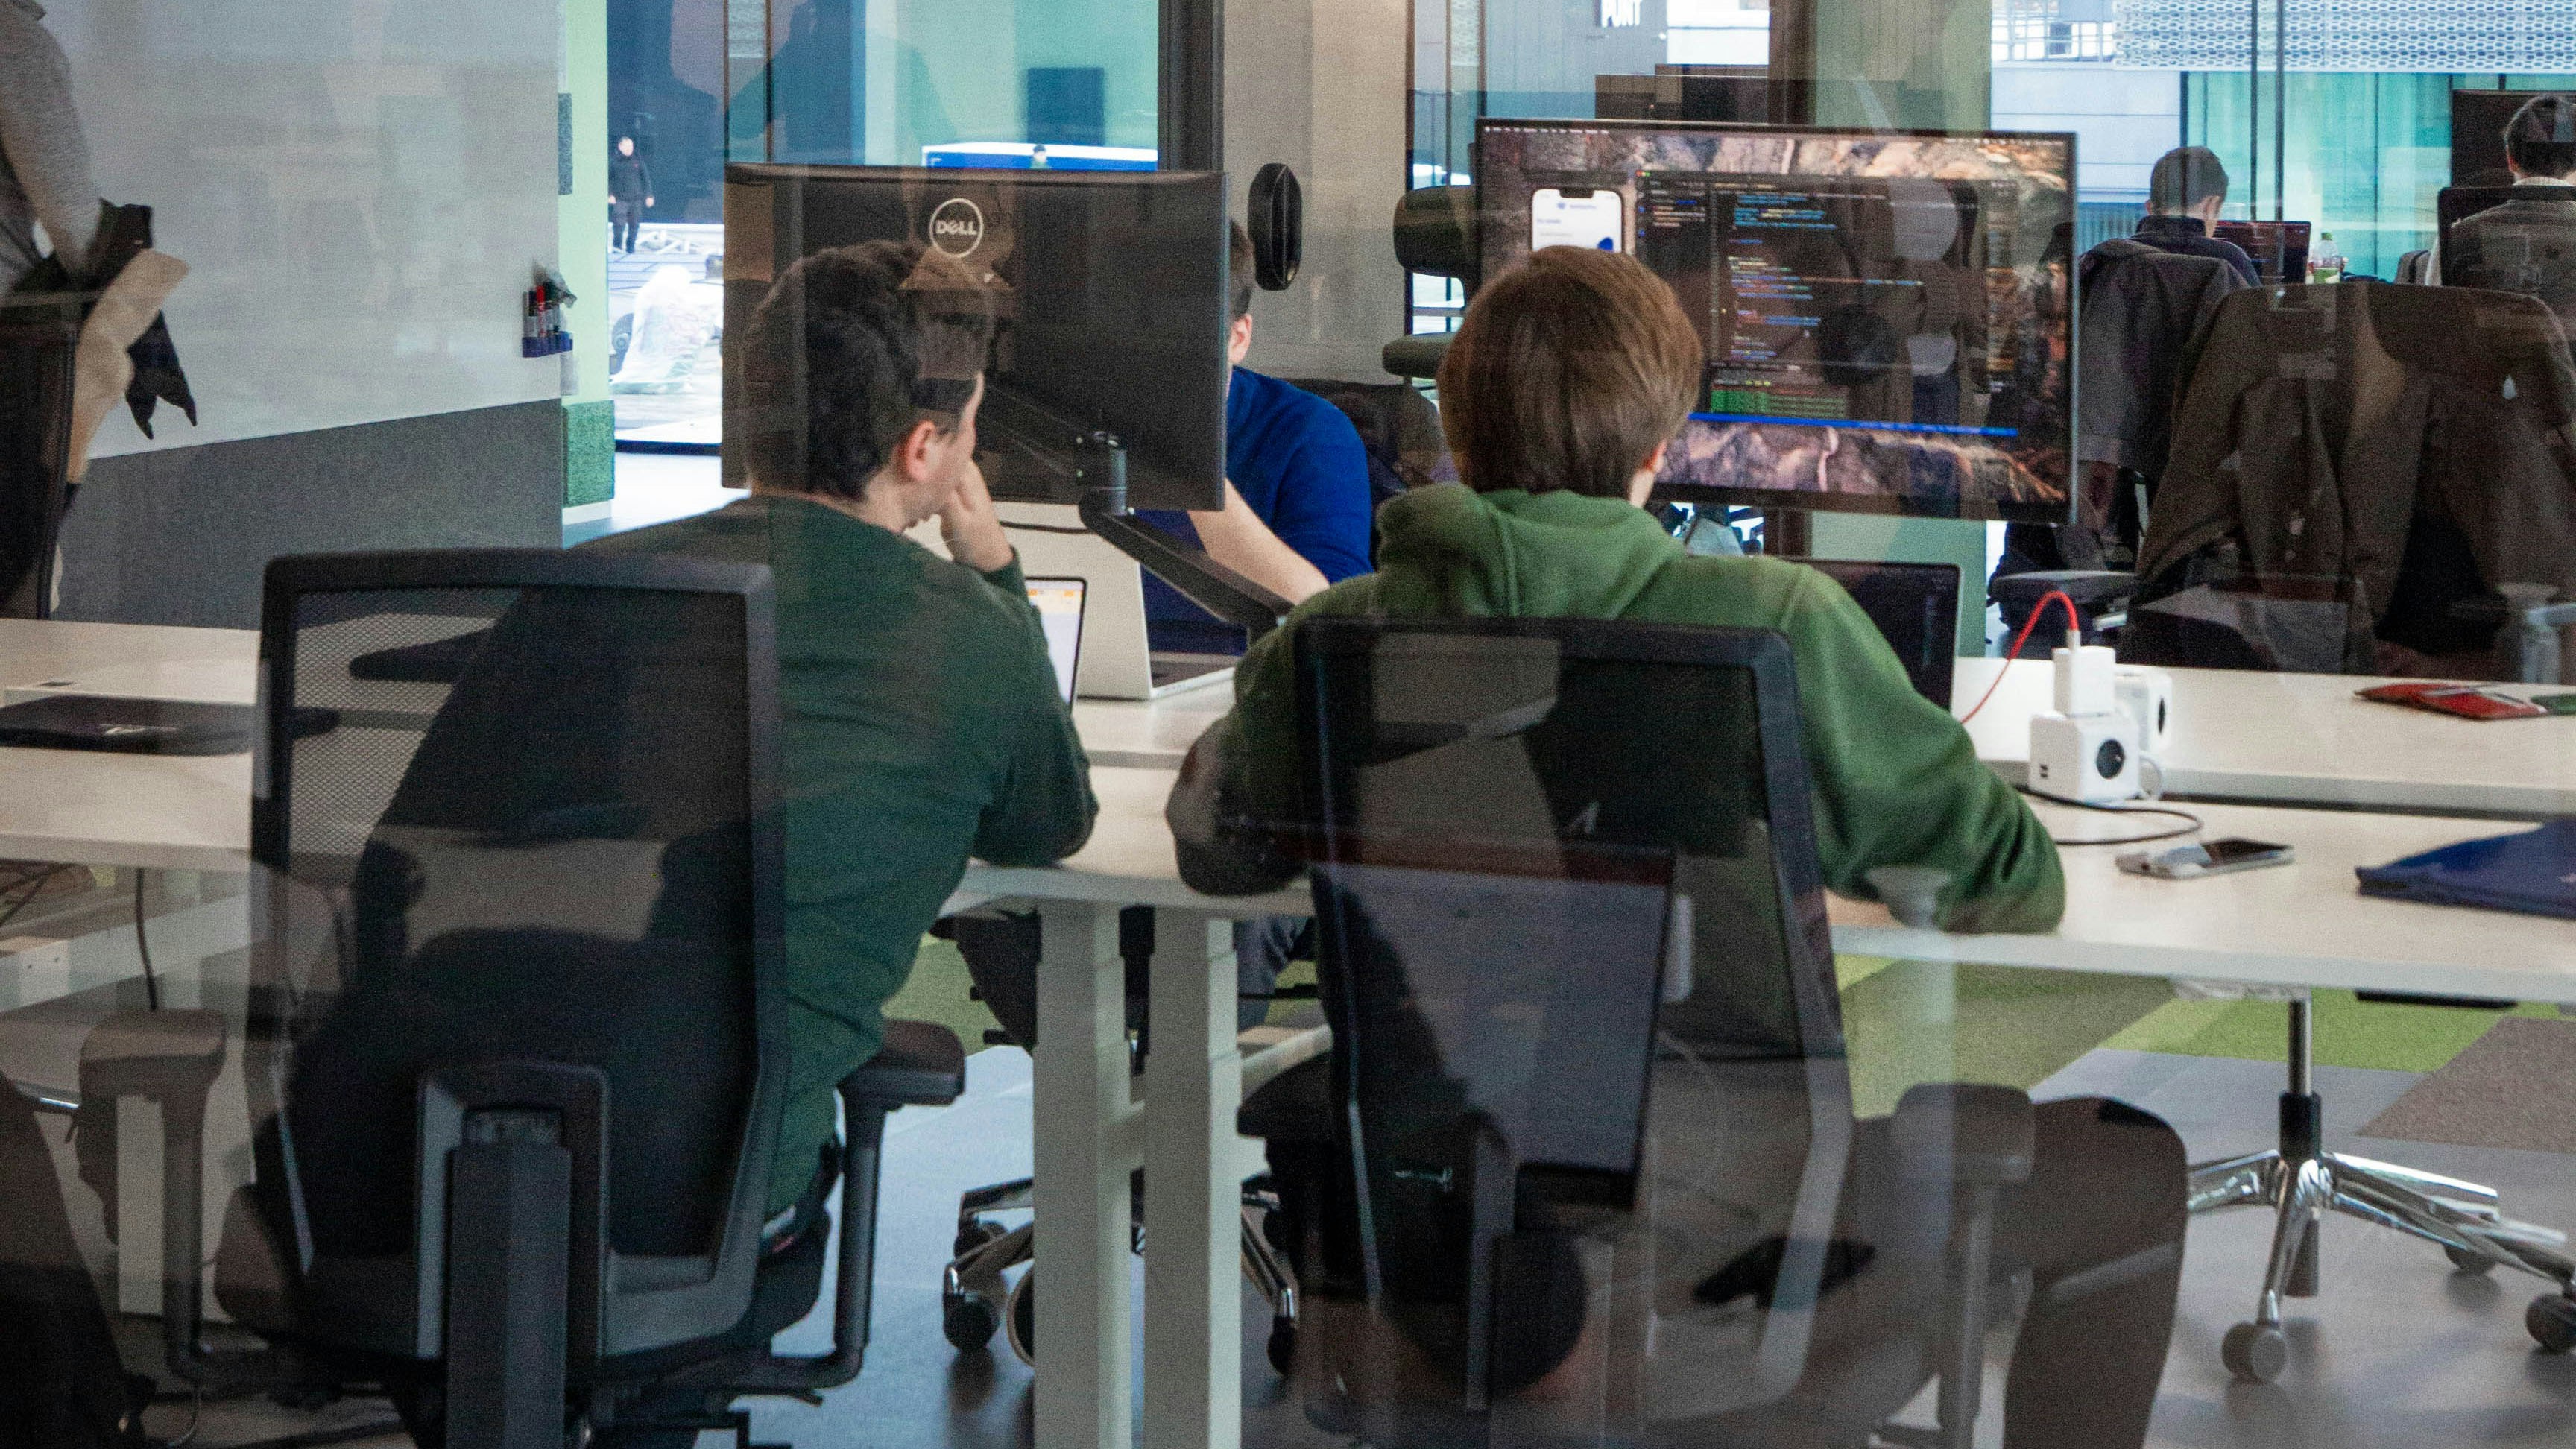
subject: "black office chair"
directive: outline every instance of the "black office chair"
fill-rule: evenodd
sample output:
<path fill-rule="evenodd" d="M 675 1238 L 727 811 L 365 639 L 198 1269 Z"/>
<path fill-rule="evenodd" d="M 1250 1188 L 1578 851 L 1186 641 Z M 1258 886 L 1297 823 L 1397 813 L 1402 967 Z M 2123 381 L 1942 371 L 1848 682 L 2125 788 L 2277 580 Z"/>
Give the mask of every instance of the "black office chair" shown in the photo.
<path fill-rule="evenodd" d="M 423 1441 L 478 1447 L 680 1441 L 713 1427 L 748 1442 L 742 1394 L 812 1396 L 857 1374 L 866 1348 L 880 1127 L 899 1105 L 953 1101 L 962 1088 L 962 1051 L 944 1028 L 890 1022 L 884 1054 L 838 1084 L 847 1122 L 832 1351 L 809 1359 L 772 1356 L 767 1343 L 817 1299 L 831 1223 L 820 1209 L 832 1162 L 793 1216 L 764 1224 L 787 1072 L 777 797 L 780 730 L 767 570 L 633 556 L 495 551 L 287 558 L 268 568 L 261 643 L 263 732 L 255 762 L 252 975 L 244 1061 L 255 1179 L 232 1198 L 213 1263 L 216 1300 L 264 1346 L 218 1352 L 204 1342 L 200 1206 L 207 1089 L 225 1058 L 224 1024 L 210 1013 L 134 1013 L 101 1026 L 84 1061 L 84 1092 L 159 1102 L 165 1123 L 164 1328 L 171 1369 L 201 1388 L 384 1392 Z M 488 630 L 449 672 L 389 678 L 354 661 Z M 299 705 L 336 711 L 336 728 L 299 737 L 286 724 Z"/>
<path fill-rule="evenodd" d="M 1789 650 L 1778 635 L 1564 620 L 1316 619 L 1297 636 L 1308 818 L 1264 823 L 1308 842 L 1332 1057 L 1285 1074 L 1245 1104 L 1238 1129 L 1268 1139 L 1283 1206 L 1271 1230 L 1298 1268 L 1302 1294 L 1296 1375 L 1313 1421 L 1381 1448 L 1507 1442 L 1721 1443 L 1801 1382 L 1832 1291 L 1857 1273 L 1912 1271 L 1948 1303 L 1872 1354 L 1941 1366 L 1939 1426 L 1845 1425 L 1845 1432 L 1941 1446 L 1972 1443 L 1987 1320 L 1994 1197 L 2031 1170 L 2031 1106 L 2018 1091 L 1918 1087 L 1901 1107 L 1896 1139 L 1931 1226 L 1913 1241 L 1854 1245 L 1835 1238 L 1852 1118 Z M 1969 1202 L 1964 1232 L 1949 1234 L 1953 1191 Z"/>
<path fill-rule="evenodd" d="M 2556 679 L 2558 627 L 2576 620 L 2576 606 L 2542 601 L 2576 582 L 2576 464 L 2563 439 L 2576 410 L 2576 379 L 2550 311 L 2532 298 L 2454 288 L 2354 283 L 2238 292 L 2223 304 L 2180 405 L 2180 418 L 2214 423 L 2209 432 L 2181 432 L 2140 552 L 2140 584 L 2120 653 L 2132 663 L 2327 673 L 2439 673 L 2455 677 Z M 2275 1147 L 2195 1167 L 2192 1208 L 2268 1207 L 2279 1218 L 2255 1317 L 2230 1329 L 2221 1350 L 2238 1378 L 2267 1382 L 2287 1366 L 2281 1300 L 2317 1293 L 2321 1216 L 2335 1211 L 2429 1240 L 2465 1273 L 2512 1265 L 2551 1280 L 2558 1289 L 2531 1304 L 2525 1327 L 2553 1350 L 2576 1346 L 2576 1267 L 2554 1235 L 2503 1219 L 2492 1188 L 2324 1149 L 2322 1103 L 2313 1083 L 2311 1002 L 2303 991 L 2287 1002 L 2287 1074 Z M 2367 992 L 2365 1000 L 2495 1009 L 2512 1004 Z"/>

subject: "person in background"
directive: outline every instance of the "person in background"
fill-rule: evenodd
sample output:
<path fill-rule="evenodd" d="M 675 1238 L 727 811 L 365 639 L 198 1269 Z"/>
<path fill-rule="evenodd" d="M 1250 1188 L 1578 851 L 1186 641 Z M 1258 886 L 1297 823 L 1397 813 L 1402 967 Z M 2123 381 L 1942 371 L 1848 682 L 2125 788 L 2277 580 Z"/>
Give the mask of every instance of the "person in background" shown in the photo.
<path fill-rule="evenodd" d="M 2434 275 L 2445 285 L 2515 292 L 2536 297 L 2558 314 L 2562 323 L 2576 328 L 2576 97 L 2545 93 L 2526 103 L 2505 127 L 2504 141 L 2517 199 L 2460 220 L 2450 229 L 2447 252 L 2437 251 Z"/>
<path fill-rule="evenodd" d="M 1443 422 L 1463 483 L 1414 489 L 1381 510 L 1380 571 L 1324 590 L 1250 650 L 1235 676 L 1236 706 L 1193 747 L 1167 808 L 1185 881 L 1219 895 L 1271 888 L 1297 869 L 1263 844 L 1259 823 L 1295 823 L 1301 814 L 1294 632 L 1306 618 L 1336 615 L 1573 617 L 1778 631 L 1793 652 L 1824 879 L 1837 893 L 1871 897 L 1871 869 L 1908 864 L 1941 871 L 1935 915 L 1951 931 L 2047 931 L 2065 901 L 2057 852 L 2045 828 L 2009 786 L 1980 763 L 1963 727 L 1912 689 L 1896 656 L 1850 597 L 1813 568 L 1769 557 L 1691 556 L 1642 505 L 1700 382 L 1704 348 L 1671 289 L 1630 255 L 1552 246 L 1480 290 L 1439 369 Z M 2163 1121 L 2117 1102 L 2082 1098 L 2038 1106 L 2033 1176 L 2007 1192 L 1996 1222 L 1998 1272 L 2032 1271 L 2037 1289 L 2017 1343 L 2006 1398 L 2005 1442 L 2111 1449 L 2142 1443 L 2168 1349 L 2186 1218 L 2184 1146 Z M 1819 1345 L 1863 1344 L 1920 1329 L 1934 1264 L 1887 1251 L 1818 1305 Z M 1765 1422 L 1816 1428 L 1795 1442 L 1852 1443 L 1914 1396 L 1920 1380 L 1856 1383 L 1820 1348 L 1797 1387 Z M 1891 1160 L 1889 1118 L 1859 1124 L 1836 1237 L 1867 1242 L 1911 1200 Z M 1781 1443 L 1732 1420 L 1710 1427 L 1705 1443 Z"/>
<path fill-rule="evenodd" d="M 610 162 L 609 189 L 612 205 L 612 249 L 634 254 L 643 213 L 654 204 L 649 166 L 638 153 L 632 136 L 619 136 Z"/>
<path fill-rule="evenodd" d="M 1141 517 L 1185 541 L 1195 541 L 1209 556 L 1294 604 L 1369 568 L 1372 501 L 1367 458 L 1356 429 L 1345 415 L 1317 395 L 1242 366 L 1255 337 L 1251 308 L 1255 272 L 1251 241 L 1239 223 L 1232 230 L 1229 262 L 1232 370 L 1227 402 L 1227 478 L 1222 509 L 1207 511 L 1148 511 Z M 1147 612 L 1153 648 L 1174 652 L 1239 653 L 1243 631 L 1217 620 L 1150 573 L 1145 579 Z"/>
<path fill-rule="evenodd" d="M 2249 286 L 2261 284 L 2256 264 L 2240 246 L 2210 234 L 2226 202 L 2231 179 L 2216 153 L 2204 147 L 2188 146 L 2170 150 L 2157 160 L 2151 172 L 2149 208 L 2133 232 L 2134 239 L 2168 252 L 2216 258 L 2227 263 Z"/>
<path fill-rule="evenodd" d="M 973 856 L 999 864 L 1050 865 L 1084 844 L 1098 805 L 1017 560 L 973 460 L 991 301 L 946 255 L 912 243 L 874 242 L 808 256 L 781 276 L 740 338 L 747 436 L 727 438 L 748 457 L 751 496 L 713 513 L 610 537 L 588 547 L 769 565 L 775 576 L 784 746 L 784 806 L 790 1084 L 768 1205 L 790 1239 L 821 1210 L 835 1129 L 835 1084 L 880 1049 L 883 1005 L 907 980 L 922 938 Z M 903 534 L 936 516 L 951 556 L 944 560 Z"/>

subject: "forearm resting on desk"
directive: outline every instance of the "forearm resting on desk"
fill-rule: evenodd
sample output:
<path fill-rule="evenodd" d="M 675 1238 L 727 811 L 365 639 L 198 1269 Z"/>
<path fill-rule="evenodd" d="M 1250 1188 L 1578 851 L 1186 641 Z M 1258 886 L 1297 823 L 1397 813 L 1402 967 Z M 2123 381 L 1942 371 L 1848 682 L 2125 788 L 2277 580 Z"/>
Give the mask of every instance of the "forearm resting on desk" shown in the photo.
<path fill-rule="evenodd" d="M 1222 511 L 1192 511 L 1189 516 L 1209 557 L 1280 596 L 1293 606 L 1328 586 L 1322 572 L 1278 537 L 1246 503 L 1229 480 L 1226 484 Z"/>
<path fill-rule="evenodd" d="M 1244 826 L 1240 810 L 1227 787 L 1230 742 L 1239 738 L 1225 719 L 1202 735 L 1187 755 L 1165 812 L 1174 840 L 1176 864 L 1183 881 L 1194 890 L 1211 895 L 1249 895 L 1275 889 L 1295 879 L 1301 867 Z"/>

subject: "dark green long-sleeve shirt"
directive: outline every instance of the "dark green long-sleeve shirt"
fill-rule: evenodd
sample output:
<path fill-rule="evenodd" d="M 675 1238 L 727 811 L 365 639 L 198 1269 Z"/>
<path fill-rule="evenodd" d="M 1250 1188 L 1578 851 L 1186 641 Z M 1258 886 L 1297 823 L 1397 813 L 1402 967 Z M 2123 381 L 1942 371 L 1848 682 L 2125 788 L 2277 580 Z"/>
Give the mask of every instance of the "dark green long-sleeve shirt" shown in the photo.
<path fill-rule="evenodd" d="M 613 537 L 591 546 L 771 565 L 775 578 L 784 747 L 785 894 L 791 1053 L 789 1094 L 769 1206 L 788 1207 L 813 1179 L 819 1146 L 833 1134 L 835 1084 L 879 1050 L 883 1005 L 906 981 L 922 936 L 973 856 L 1002 865 L 1048 864 L 1085 842 L 1096 812 L 1086 761 L 1061 696 L 1017 562 L 982 576 L 890 532 L 800 498 L 757 496 L 711 514 Z"/>
<path fill-rule="evenodd" d="M 1816 570 L 1774 559 L 1688 555 L 1649 514 L 1623 501 L 1560 492 L 1479 494 L 1456 484 L 1409 492 L 1380 511 L 1379 573 L 1340 583 L 1300 605 L 1290 623 L 1251 649 L 1236 674 L 1236 705 L 1203 742 L 1170 811 L 1191 883 L 1205 890 L 1245 890 L 1265 885 L 1259 865 L 1189 848 L 1220 809 L 1269 820 L 1295 817 L 1299 752 L 1291 637 L 1295 620 L 1317 615 L 1580 617 L 1779 631 L 1794 657 L 1820 858 L 1827 886 L 1848 896 L 1874 897 L 1865 872 L 1880 866 L 1926 866 L 1949 873 L 1939 899 L 1941 923 L 1957 931 L 2047 930 L 2063 912 L 2061 864 L 2044 828 L 2011 787 L 1978 761 L 1964 728 L 1916 691 L 1881 635 L 1844 591 Z"/>

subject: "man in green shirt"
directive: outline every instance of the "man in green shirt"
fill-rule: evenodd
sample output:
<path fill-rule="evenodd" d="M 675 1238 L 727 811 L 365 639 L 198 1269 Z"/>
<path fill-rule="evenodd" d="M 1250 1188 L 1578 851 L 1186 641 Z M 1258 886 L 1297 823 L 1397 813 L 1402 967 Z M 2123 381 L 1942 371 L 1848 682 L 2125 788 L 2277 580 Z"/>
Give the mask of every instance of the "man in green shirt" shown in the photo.
<path fill-rule="evenodd" d="M 1913 690 L 1899 661 L 1850 597 L 1816 570 L 1774 559 L 1689 556 L 1641 506 L 1701 383 L 1703 344 L 1668 287 L 1631 257 L 1560 246 L 1485 285 L 1469 310 L 1440 368 L 1443 423 L 1464 483 L 1413 491 L 1380 510 L 1379 570 L 1309 598 L 1237 668 L 1235 709 L 1195 745 L 1169 806 L 1185 878 L 1200 890 L 1237 894 L 1281 883 L 1296 869 L 1232 825 L 1297 819 L 1300 745 L 1292 664 L 1296 624 L 1317 615 L 1573 617 L 1775 630 L 1794 654 L 1819 854 L 1831 890 L 1871 898 L 1870 871 L 1888 865 L 1941 871 L 1937 918 L 1950 931 L 2047 931 L 2062 915 L 2065 887 L 2048 832 L 2011 788 L 1980 763 L 1962 726 Z M 2033 1273 L 2037 1292 L 2016 1348 L 2004 1431 L 2009 1444 L 2136 1445 L 2144 1438 L 2170 1336 L 2185 1220 L 2185 1161 L 2180 1138 L 2154 1117 L 2118 1102 L 2080 1098 L 2037 1107 L 2032 1176 L 2006 1193 L 1995 1226 L 1998 1263 Z M 1710 1426 L 1710 1443 L 1854 1442 L 1911 1398 L 1920 1380 L 1871 1355 L 1926 1331 L 1924 1304 L 1938 1293 L 1939 1251 L 1924 1255 L 1908 1221 L 1944 1210 L 1905 1183 L 1888 1118 L 1858 1124 L 1835 1238 L 1871 1246 L 1821 1303 L 1808 1372 L 1785 1401 L 1750 1421 Z"/>
<path fill-rule="evenodd" d="M 752 496 L 714 513 L 609 538 L 593 547 L 769 564 L 775 577 L 784 749 L 785 899 L 791 1054 L 789 1092 L 768 1209 L 775 1215 L 819 1201 L 818 1162 L 834 1136 L 836 1083 L 879 1051 L 883 1003 L 905 983 L 922 938 L 972 856 L 1011 866 L 1052 864 L 1084 844 L 1096 813 L 1086 761 L 1058 689 L 1034 609 L 973 457 L 990 303 L 941 252 L 876 242 L 807 257 L 781 276 L 742 337 L 745 434 Z M 938 517 L 954 563 L 903 537 L 905 529 Z"/>

